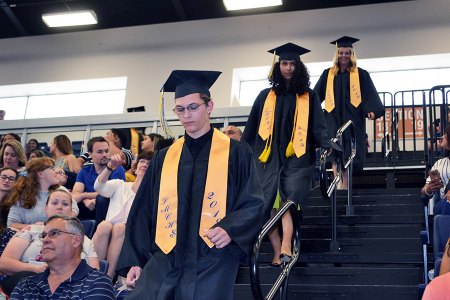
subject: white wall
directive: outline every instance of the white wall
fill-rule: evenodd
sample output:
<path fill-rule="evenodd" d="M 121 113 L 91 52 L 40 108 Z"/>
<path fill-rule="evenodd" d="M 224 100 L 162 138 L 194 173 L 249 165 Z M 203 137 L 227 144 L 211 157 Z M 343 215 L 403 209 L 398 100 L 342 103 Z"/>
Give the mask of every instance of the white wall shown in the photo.
<path fill-rule="evenodd" d="M 119 76 L 128 76 L 127 94 L 125 107 L 145 105 L 147 110 L 153 112 L 157 107 L 160 87 L 173 69 L 202 69 L 221 70 L 223 74 L 213 88 L 212 94 L 218 108 L 230 106 L 232 68 L 270 65 L 272 58 L 267 50 L 289 41 L 299 44 L 313 51 L 302 58 L 306 62 L 317 62 L 330 60 L 333 53 L 333 46 L 327 43 L 343 35 L 350 35 L 362 39 L 356 45 L 358 58 L 372 58 L 427 54 L 450 53 L 450 17 L 450 0 L 422 0 L 386 4 L 370 5 L 242 17 L 175 23 L 33 37 L 29 37 L 0 40 L 0 84 L 13 84 Z M 172 96 L 167 96 L 170 108 Z"/>

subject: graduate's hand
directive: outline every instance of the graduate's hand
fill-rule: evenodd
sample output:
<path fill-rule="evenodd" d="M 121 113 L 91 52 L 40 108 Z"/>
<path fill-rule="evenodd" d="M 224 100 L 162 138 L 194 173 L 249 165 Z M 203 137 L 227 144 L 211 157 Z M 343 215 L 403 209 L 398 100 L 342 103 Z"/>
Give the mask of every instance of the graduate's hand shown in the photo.
<path fill-rule="evenodd" d="M 141 274 L 142 269 L 138 266 L 135 266 L 131 267 L 127 275 L 126 282 L 126 286 L 131 288 L 135 288 L 137 280 L 138 280 Z"/>
<path fill-rule="evenodd" d="M 215 227 L 210 229 L 206 232 L 204 236 L 208 238 L 218 249 L 223 248 L 228 245 L 231 241 L 232 240 L 231 238 L 225 230 L 219 227 Z"/>
<path fill-rule="evenodd" d="M 367 114 L 367 118 L 370 120 L 375 120 L 375 116 L 374 112 L 370 112 Z"/>

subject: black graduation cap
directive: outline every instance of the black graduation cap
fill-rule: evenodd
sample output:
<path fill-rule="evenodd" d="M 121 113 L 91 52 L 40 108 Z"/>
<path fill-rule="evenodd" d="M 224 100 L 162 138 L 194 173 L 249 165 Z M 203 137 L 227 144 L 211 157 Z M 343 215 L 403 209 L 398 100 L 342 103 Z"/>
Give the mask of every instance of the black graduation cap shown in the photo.
<path fill-rule="evenodd" d="M 268 52 L 279 56 L 279 60 L 296 60 L 300 58 L 298 57 L 309 52 L 311 51 L 295 44 L 291 43 L 287 43 L 285 44 L 270 50 Z"/>
<path fill-rule="evenodd" d="M 198 93 L 205 94 L 210 96 L 209 88 L 212 86 L 219 76 L 220 76 L 221 72 L 217 71 L 208 71 L 186 70 L 173 70 L 166 82 L 164 83 L 163 88 L 163 92 L 175 92 L 175 99 L 189 95 L 194 93 Z"/>
<path fill-rule="evenodd" d="M 340 47 L 353 48 L 353 44 L 360 40 L 359 39 L 347 36 L 344 36 L 334 41 L 330 42 L 330 44 L 337 45 L 337 47 Z"/>

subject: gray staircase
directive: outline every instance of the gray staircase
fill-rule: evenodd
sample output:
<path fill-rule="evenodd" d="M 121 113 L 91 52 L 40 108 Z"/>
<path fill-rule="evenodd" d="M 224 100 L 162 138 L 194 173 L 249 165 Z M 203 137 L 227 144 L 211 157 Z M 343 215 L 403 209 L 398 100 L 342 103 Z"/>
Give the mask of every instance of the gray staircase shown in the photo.
<path fill-rule="evenodd" d="M 302 241 L 299 261 L 290 276 L 288 299 L 352 299 L 414 300 L 418 299 L 417 285 L 421 282 L 422 266 L 422 251 L 419 232 L 423 227 L 423 208 L 419 198 L 419 188 L 398 188 L 394 189 L 355 189 L 353 200 L 355 216 L 345 216 L 346 197 L 338 195 L 338 208 L 337 233 L 341 251 L 334 253 L 330 253 L 331 225 L 331 204 L 323 199 L 319 191 L 313 191 L 304 206 L 301 233 Z M 260 280 L 264 294 L 268 291 L 274 282 L 280 270 L 268 266 L 272 258 L 272 251 L 269 241 L 265 241 L 261 248 Z M 249 269 L 241 266 L 235 288 L 235 299 L 252 299 Z"/>

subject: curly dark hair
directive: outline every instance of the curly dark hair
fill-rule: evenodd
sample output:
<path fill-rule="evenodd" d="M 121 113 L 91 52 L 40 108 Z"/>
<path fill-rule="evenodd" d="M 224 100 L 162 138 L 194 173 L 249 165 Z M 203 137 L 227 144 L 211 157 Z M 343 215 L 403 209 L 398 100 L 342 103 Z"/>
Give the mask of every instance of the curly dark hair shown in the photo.
<path fill-rule="evenodd" d="M 289 86 L 289 88 L 286 87 L 286 84 L 282 76 L 280 69 L 280 64 L 278 61 L 274 66 L 273 71 L 269 79 L 271 85 L 277 95 L 281 95 L 290 92 L 298 94 L 303 94 L 309 90 L 310 82 L 310 78 L 309 73 L 305 65 L 301 61 L 296 59 L 295 62 L 295 73 Z"/>

